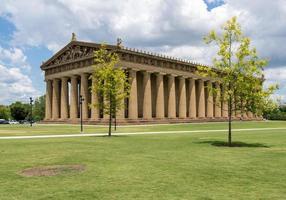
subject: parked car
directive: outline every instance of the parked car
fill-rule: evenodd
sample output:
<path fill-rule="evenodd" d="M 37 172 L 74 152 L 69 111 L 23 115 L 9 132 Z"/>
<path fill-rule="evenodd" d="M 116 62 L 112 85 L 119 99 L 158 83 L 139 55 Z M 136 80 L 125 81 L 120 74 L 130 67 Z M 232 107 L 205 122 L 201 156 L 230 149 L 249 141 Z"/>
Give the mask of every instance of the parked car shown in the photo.
<path fill-rule="evenodd" d="M 20 120 L 19 123 L 22 124 L 30 124 L 31 123 L 29 120 Z M 34 121 L 32 121 L 32 123 L 34 123 L 36 122 Z"/>
<path fill-rule="evenodd" d="M 19 122 L 15 120 L 11 120 L 10 119 L 9 124 L 19 124 Z"/>
<path fill-rule="evenodd" d="M 8 121 L 4 119 L 0 119 L 0 124 L 9 124 L 9 121 Z"/>

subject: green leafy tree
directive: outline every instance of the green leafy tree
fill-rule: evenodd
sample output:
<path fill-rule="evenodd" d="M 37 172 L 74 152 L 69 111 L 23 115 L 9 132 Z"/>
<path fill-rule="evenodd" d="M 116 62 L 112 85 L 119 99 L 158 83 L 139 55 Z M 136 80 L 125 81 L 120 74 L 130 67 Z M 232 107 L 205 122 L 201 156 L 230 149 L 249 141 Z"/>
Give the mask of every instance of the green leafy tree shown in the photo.
<path fill-rule="evenodd" d="M 4 105 L 0 105 L 0 119 L 5 119 L 6 120 L 10 119 L 11 115 L 10 116 L 10 111 L 9 107 Z"/>
<path fill-rule="evenodd" d="M 24 120 L 28 117 L 29 113 L 29 106 L 30 108 L 29 104 L 25 104 L 18 101 L 16 102 L 11 104 L 10 106 L 10 110 L 12 118 L 18 121 L 23 120 Z"/>
<path fill-rule="evenodd" d="M 41 96 L 35 99 L 33 107 L 33 117 L 35 121 L 39 121 L 44 119 L 45 113 L 45 95 Z"/>
<path fill-rule="evenodd" d="M 243 113 L 250 112 L 257 116 L 261 116 L 263 111 L 278 106 L 271 100 L 270 96 L 278 87 L 277 85 L 273 85 L 266 89 L 263 88 L 263 84 L 264 78 L 263 71 L 268 62 L 264 59 L 258 57 L 256 49 L 250 46 L 250 39 L 242 34 L 241 28 L 237 21 L 236 17 L 233 17 L 222 26 L 221 34 L 217 34 L 215 31 L 211 31 L 204 39 L 207 44 L 214 43 L 218 46 L 217 56 L 213 60 L 213 67 L 200 67 L 200 74 L 203 76 L 207 76 L 219 82 L 222 86 L 222 95 L 220 95 L 221 102 L 228 102 L 228 117 L 229 121 L 228 140 L 228 145 L 231 146 L 232 142 L 232 114 L 237 111 Z M 219 94 L 219 88 L 207 87 L 215 95 Z"/>
<path fill-rule="evenodd" d="M 94 82 L 92 92 L 96 92 L 102 96 L 103 100 L 92 106 L 98 107 L 102 109 L 104 114 L 109 116 L 109 131 L 108 135 L 111 136 L 111 128 L 112 118 L 116 118 L 116 114 L 117 114 L 119 110 L 123 109 L 124 105 L 124 100 L 129 94 L 129 83 L 126 75 L 124 71 L 119 64 L 120 60 L 118 54 L 117 54 L 106 49 L 103 44 L 100 49 L 94 52 L 95 58 L 95 62 L 94 71 L 92 75 L 92 81 Z"/>
<path fill-rule="evenodd" d="M 279 109 L 281 112 L 285 112 L 286 114 L 286 105 L 281 105 L 280 104 Z"/>

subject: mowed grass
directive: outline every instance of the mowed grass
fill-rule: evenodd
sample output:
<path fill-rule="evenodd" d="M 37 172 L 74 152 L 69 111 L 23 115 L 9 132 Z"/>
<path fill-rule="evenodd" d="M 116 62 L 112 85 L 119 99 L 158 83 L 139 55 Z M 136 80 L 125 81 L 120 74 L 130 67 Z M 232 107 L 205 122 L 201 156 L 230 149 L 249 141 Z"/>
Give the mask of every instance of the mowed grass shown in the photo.
<path fill-rule="evenodd" d="M 80 125 L 68 125 L 56 124 L 52 125 L 40 124 L 36 124 L 31 127 L 27 124 L 23 125 L 0 125 L 0 136 L 15 136 L 46 135 L 69 134 L 76 134 L 80 133 Z M 151 132 L 174 131 L 183 131 L 206 130 L 225 130 L 229 127 L 226 122 L 220 122 L 214 123 L 192 123 L 180 124 L 176 124 L 148 125 L 138 125 L 140 126 L 132 125 L 128 125 L 118 126 L 116 133 L 129 132 Z M 286 122 L 280 121 L 257 121 L 253 122 L 233 122 L 233 128 L 236 129 L 263 128 L 286 128 Z M 84 125 L 84 133 L 107 133 L 109 127 L 101 125 Z"/>
<path fill-rule="evenodd" d="M 234 132 L 233 139 L 239 147 L 230 147 L 223 146 L 227 136 L 227 132 L 164 134 L 125 136 L 103 137 L 63 138 L 43 139 L 7 140 L 0 140 L 0 200 L 18 199 L 22 200 L 45 199 L 87 199 L 114 200 L 121 199 L 125 200 L 134 199 L 179 199 L 216 199 L 220 200 L 227 199 L 285 199 L 286 195 L 286 130 L 282 129 L 278 130 L 269 130 Z M 81 164 L 86 166 L 86 171 L 79 173 L 71 173 L 48 177 L 23 177 L 17 174 L 23 169 L 32 167 L 52 165 L 67 165 L 70 164 Z M 138 131 L 197 130 L 226 129 L 226 123 L 212 123 L 208 124 L 195 124 L 130 127 L 120 127 L 119 131 L 125 132 Z M 234 123 L 234 128 L 281 128 L 286 127 L 286 122 L 250 122 L 240 123 Z M 43 133 L 41 129 L 48 131 L 49 126 L 37 126 L 32 129 L 40 129 L 32 134 L 71 133 L 76 132 L 79 127 L 63 126 L 50 126 L 50 132 Z M 10 129 L 1 125 L 0 130 L 7 130 L 6 135 L 17 135 L 8 130 L 31 130 L 30 127 L 14 127 Z M 90 127 L 90 132 L 97 132 L 97 127 Z M 23 135 L 32 135 L 29 131 Z"/>

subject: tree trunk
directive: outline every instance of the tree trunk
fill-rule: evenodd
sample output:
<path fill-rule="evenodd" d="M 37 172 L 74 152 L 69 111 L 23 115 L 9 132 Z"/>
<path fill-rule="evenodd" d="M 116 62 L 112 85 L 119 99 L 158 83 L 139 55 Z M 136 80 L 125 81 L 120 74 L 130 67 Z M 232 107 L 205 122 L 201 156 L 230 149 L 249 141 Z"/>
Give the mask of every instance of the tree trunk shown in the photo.
<path fill-rule="evenodd" d="M 229 111 L 228 113 L 229 117 L 229 121 L 228 126 L 229 124 L 228 142 L 228 146 L 231 147 L 232 145 L 232 126 L 231 128 L 232 122 L 232 95 L 230 95 L 229 102 Z M 229 68 L 231 68 L 232 60 L 231 61 L 232 51 L 232 34 L 230 31 L 229 44 Z M 230 91 L 232 89 L 232 85 L 230 82 L 229 87 Z"/>
<path fill-rule="evenodd" d="M 116 132 L 117 124 L 117 119 L 116 121 L 117 117 L 116 119 L 117 112 L 117 108 L 115 107 L 117 107 L 116 103 L 116 99 L 114 103 L 115 104 L 114 109 L 114 113 L 115 111 L 114 117 L 115 121 L 114 122 L 114 129 Z"/>
<path fill-rule="evenodd" d="M 110 94 L 110 102 L 108 103 L 110 103 L 109 107 L 110 105 L 109 114 L 109 132 L 108 136 L 111 136 L 111 129 L 112 115 L 112 111 L 111 102 L 112 104 L 111 99 L 111 91 Z"/>
<path fill-rule="evenodd" d="M 115 118 L 114 127 L 115 132 L 117 127 L 117 126 L 116 113 L 115 114 Z"/>
<path fill-rule="evenodd" d="M 228 115 L 229 119 L 228 122 L 229 129 L 228 130 L 228 146 L 231 147 L 232 145 L 232 101 L 230 97 L 229 104 L 229 110 Z"/>

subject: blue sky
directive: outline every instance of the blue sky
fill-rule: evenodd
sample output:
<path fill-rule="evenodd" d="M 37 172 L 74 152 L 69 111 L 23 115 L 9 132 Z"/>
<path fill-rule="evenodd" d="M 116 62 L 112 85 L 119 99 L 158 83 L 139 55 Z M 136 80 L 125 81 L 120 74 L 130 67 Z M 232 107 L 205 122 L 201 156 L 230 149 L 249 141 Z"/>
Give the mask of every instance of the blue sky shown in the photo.
<path fill-rule="evenodd" d="M 98 0 L 51 0 L 47 1 L 43 0 L 1 0 L 0 9 L 0 104 L 8 104 L 16 100 L 27 101 L 29 96 L 35 97 L 44 94 L 45 90 L 44 78 L 40 66 L 43 61 L 48 59 L 69 41 L 72 31 L 76 33 L 79 40 L 114 43 L 117 37 L 122 38 L 125 46 L 137 48 L 183 58 L 211 65 L 211 58 L 215 55 L 216 49 L 212 46 L 206 46 L 201 39 L 212 29 L 217 29 L 232 16 L 236 15 L 246 35 L 250 37 L 257 48 L 260 55 L 270 60 L 269 66 L 265 70 L 267 80 L 266 85 L 276 82 L 280 84 L 280 89 L 276 95 L 286 100 L 286 45 L 286 24 L 285 20 L 286 14 L 286 2 L 282 0 L 273 1 L 263 0 L 239 0 L 144 0 L 140 1 L 108 0 L 104 1 Z"/>

